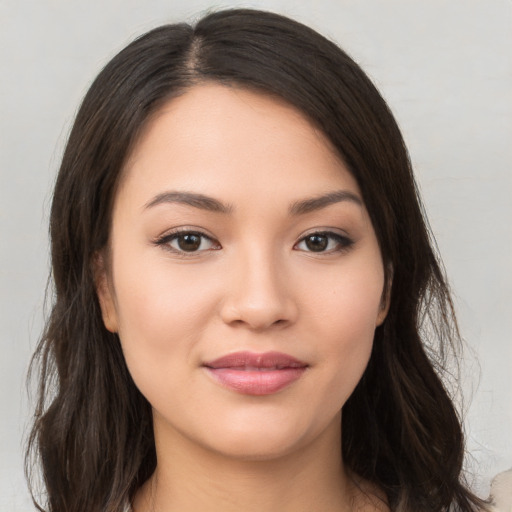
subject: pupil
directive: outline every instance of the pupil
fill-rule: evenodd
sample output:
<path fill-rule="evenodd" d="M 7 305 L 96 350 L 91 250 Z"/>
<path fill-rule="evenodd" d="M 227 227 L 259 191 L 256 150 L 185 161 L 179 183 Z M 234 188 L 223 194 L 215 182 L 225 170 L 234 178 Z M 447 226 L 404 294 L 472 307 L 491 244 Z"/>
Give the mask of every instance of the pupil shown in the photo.
<path fill-rule="evenodd" d="M 328 237 L 321 235 L 312 235 L 305 239 L 307 248 L 312 251 L 319 252 L 323 251 L 327 248 L 328 244 Z"/>
<path fill-rule="evenodd" d="M 181 250 L 188 251 L 193 251 L 197 250 L 200 246 L 201 242 L 201 238 L 199 235 L 191 234 L 187 234 L 179 237 L 178 244 Z"/>

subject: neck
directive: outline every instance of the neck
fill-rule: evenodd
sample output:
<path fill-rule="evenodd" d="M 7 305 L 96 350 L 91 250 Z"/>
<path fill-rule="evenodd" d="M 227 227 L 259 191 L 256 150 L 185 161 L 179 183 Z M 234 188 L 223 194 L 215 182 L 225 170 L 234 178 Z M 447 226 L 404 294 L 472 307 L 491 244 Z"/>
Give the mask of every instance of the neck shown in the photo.
<path fill-rule="evenodd" d="M 282 512 L 298 512 L 316 510 L 324 512 L 351 511 L 354 487 L 342 464 L 340 426 L 337 421 L 311 443 L 295 451 L 271 459 L 255 460 L 228 457 L 208 450 L 183 438 L 176 442 L 164 442 L 164 437 L 155 430 L 158 464 L 154 474 L 137 495 L 134 505 L 135 512 L 188 512 L 200 510 L 206 512 L 240 512 L 260 512 L 264 510 L 278 510 Z"/>

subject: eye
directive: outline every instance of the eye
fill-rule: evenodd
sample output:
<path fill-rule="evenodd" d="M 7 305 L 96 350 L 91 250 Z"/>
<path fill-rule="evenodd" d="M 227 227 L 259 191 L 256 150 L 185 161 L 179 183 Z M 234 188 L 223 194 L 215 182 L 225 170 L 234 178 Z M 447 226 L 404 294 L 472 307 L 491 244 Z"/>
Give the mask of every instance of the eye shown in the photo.
<path fill-rule="evenodd" d="M 353 241 L 347 237 L 334 232 L 315 232 L 304 237 L 293 247 L 302 251 L 320 253 L 326 253 L 339 252 L 349 248 L 353 243 Z"/>
<path fill-rule="evenodd" d="M 220 245 L 210 237 L 203 233 L 195 231 L 188 231 L 183 230 L 167 234 L 155 242 L 156 245 L 163 246 L 169 250 L 178 253 L 197 253 L 210 250 L 215 250 L 220 248 Z"/>

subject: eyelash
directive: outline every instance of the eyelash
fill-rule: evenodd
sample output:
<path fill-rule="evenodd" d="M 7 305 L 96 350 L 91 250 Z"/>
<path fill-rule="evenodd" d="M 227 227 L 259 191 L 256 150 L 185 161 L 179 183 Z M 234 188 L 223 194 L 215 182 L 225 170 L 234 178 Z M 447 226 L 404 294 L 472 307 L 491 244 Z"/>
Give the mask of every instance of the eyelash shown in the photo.
<path fill-rule="evenodd" d="M 209 250 L 218 250 L 222 248 L 216 240 L 202 232 L 186 228 L 180 228 L 166 234 L 154 241 L 154 244 L 182 257 L 193 256 Z M 301 244 L 307 244 L 307 240 L 316 237 L 321 238 L 323 237 L 327 239 L 327 248 L 331 242 L 335 242 L 336 246 L 327 250 L 313 251 L 315 250 L 304 250 L 304 252 L 308 252 L 312 254 L 329 254 L 345 252 L 354 244 L 354 241 L 348 237 L 332 231 L 315 231 L 304 236 L 294 245 L 294 249 Z M 200 237 L 199 246 L 196 250 L 187 251 L 181 248 L 172 247 L 171 243 L 178 240 L 186 236 Z M 198 250 L 202 245 L 204 240 L 211 242 L 215 246 L 207 249 Z"/>

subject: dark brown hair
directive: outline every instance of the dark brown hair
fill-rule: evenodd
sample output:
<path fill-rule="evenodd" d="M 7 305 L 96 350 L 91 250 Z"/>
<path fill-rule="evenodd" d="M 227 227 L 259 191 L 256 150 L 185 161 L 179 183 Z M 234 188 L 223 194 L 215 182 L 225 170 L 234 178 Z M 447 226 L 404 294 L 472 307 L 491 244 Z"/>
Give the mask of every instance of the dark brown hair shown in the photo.
<path fill-rule="evenodd" d="M 462 472 L 464 445 L 459 418 L 442 381 L 447 355 L 459 342 L 449 291 L 426 225 L 406 149 L 400 131 L 384 100 L 357 64 L 338 47 L 308 27 L 277 14 L 251 10 L 228 10 L 209 14 L 193 26 L 182 24 L 162 26 L 136 39 L 109 62 L 92 84 L 79 110 L 67 144 L 55 187 L 50 222 L 54 293 L 53 308 L 34 359 L 39 366 L 39 397 L 26 458 L 29 473 L 34 456 L 40 459 L 47 500 L 37 508 L 54 512 L 118 512 L 155 469 L 156 459 L 150 406 L 135 386 L 126 367 L 117 336 L 105 330 L 94 285 L 93 257 L 108 243 L 112 205 L 123 164 L 148 118 L 165 102 L 198 83 L 210 81 L 276 95 L 297 108 L 328 136 L 359 184 L 379 242 L 389 283 L 392 277 L 390 309 L 384 324 L 377 329 L 371 359 L 361 381 L 343 409 L 342 444 L 344 463 L 358 475 L 376 484 L 386 495 L 392 511 L 472 511 L 484 505 L 464 487 Z"/>

